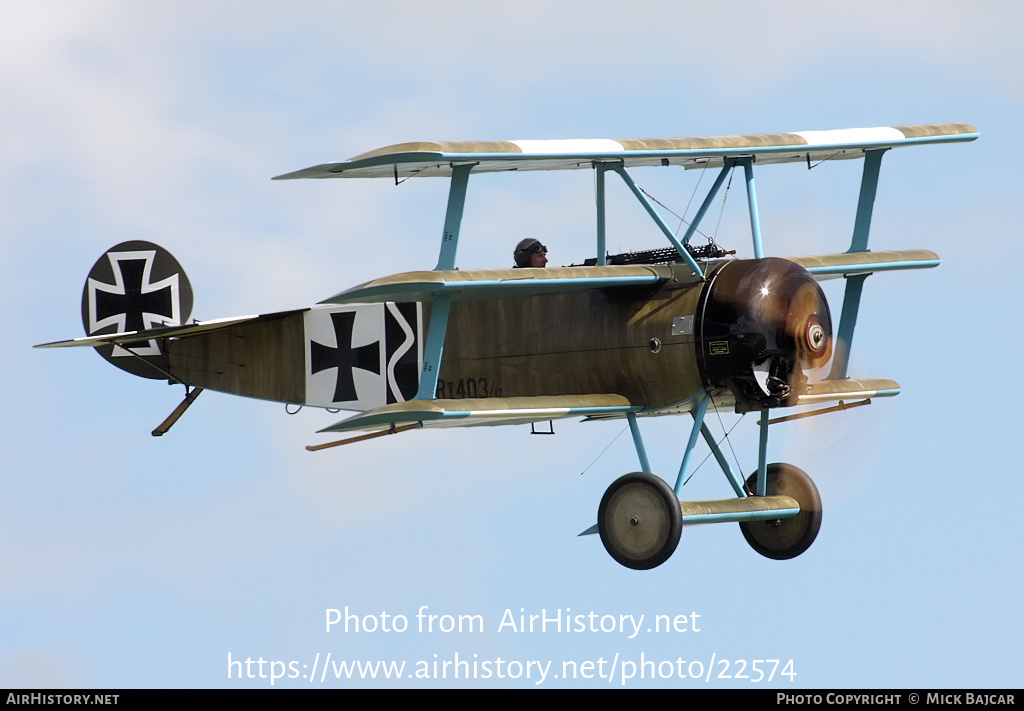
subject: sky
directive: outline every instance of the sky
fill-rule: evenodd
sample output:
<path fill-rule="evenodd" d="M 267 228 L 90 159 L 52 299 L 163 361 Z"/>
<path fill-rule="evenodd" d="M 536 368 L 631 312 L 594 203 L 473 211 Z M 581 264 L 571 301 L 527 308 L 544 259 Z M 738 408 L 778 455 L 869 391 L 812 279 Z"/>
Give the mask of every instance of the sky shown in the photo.
<path fill-rule="evenodd" d="M 0 687 L 441 688 L 1020 688 L 1020 533 L 1014 524 L 1018 413 L 1009 358 L 1021 349 L 1020 241 L 1013 225 L 1023 183 L 1010 151 L 1024 104 L 1022 9 L 1012 4 L 876 1 L 841 7 L 812 2 L 302 2 L 43 2 L 4 2 L 0 15 L 0 236 L 0 296 L 8 307 L 0 353 L 7 405 L 0 413 Z M 81 290 L 88 270 L 107 248 L 132 238 L 160 243 L 184 265 L 195 291 L 194 317 L 204 319 L 299 308 L 376 277 L 435 265 L 448 186 L 445 180 L 269 181 L 272 176 L 405 141 L 728 135 L 943 122 L 971 122 L 981 133 L 974 143 L 898 149 L 884 156 L 870 242 L 874 250 L 927 248 L 943 256 L 938 269 L 869 277 L 853 346 L 850 375 L 899 381 L 902 394 L 856 410 L 772 427 L 768 460 L 790 462 L 811 474 L 824 501 L 822 530 L 810 550 L 792 561 L 768 561 L 747 546 L 735 524 L 687 527 L 674 557 L 653 571 L 630 571 L 615 563 L 588 529 L 607 485 L 640 466 L 623 422 L 555 422 L 555 437 L 534 436 L 523 426 L 415 432 L 316 453 L 303 449 L 341 415 L 206 392 L 164 438 L 149 435 L 183 397 L 182 387 L 131 377 L 86 350 L 32 350 L 32 345 L 81 335 Z M 526 235 L 543 240 L 553 266 L 592 256 L 595 218 L 591 172 L 471 177 L 459 251 L 463 269 L 509 266 L 513 245 Z M 842 252 L 850 242 L 861 163 L 764 166 L 755 172 L 766 253 L 777 256 Z M 609 249 L 661 248 L 664 238 L 622 185 L 609 182 Z M 692 215 L 702 196 L 699 171 L 655 168 L 634 171 L 636 181 L 678 214 Z M 691 419 L 665 416 L 640 423 L 655 472 L 674 482 Z M 705 218 L 720 243 L 751 255 L 745 196 L 739 183 Z M 743 472 L 757 468 L 756 417 L 710 416 L 716 434 L 726 428 Z M 728 498 L 732 490 L 712 460 L 696 469 L 685 498 Z M 842 285 L 825 287 L 837 320 Z"/>

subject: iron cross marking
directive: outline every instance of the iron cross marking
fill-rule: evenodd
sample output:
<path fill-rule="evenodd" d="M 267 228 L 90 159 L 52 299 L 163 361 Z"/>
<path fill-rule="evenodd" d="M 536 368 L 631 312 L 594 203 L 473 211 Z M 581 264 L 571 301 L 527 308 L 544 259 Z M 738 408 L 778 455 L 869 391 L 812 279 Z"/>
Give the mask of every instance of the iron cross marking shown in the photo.
<path fill-rule="evenodd" d="M 173 299 L 173 290 L 169 284 L 155 289 L 144 278 L 147 259 L 123 259 L 114 261 L 116 268 L 120 270 L 123 293 L 100 289 L 94 291 L 96 319 L 100 323 L 113 316 L 125 314 L 124 331 L 140 331 L 150 327 L 143 315 L 152 314 L 165 317 L 169 321 L 174 318 Z"/>
<path fill-rule="evenodd" d="M 351 347 L 353 329 L 356 313 L 352 311 L 330 313 L 338 347 L 327 346 L 311 340 L 311 364 L 312 374 L 331 368 L 337 368 L 337 376 L 333 402 L 345 402 L 358 400 L 352 371 L 357 368 L 380 375 L 380 352 L 379 341 L 359 347 Z"/>

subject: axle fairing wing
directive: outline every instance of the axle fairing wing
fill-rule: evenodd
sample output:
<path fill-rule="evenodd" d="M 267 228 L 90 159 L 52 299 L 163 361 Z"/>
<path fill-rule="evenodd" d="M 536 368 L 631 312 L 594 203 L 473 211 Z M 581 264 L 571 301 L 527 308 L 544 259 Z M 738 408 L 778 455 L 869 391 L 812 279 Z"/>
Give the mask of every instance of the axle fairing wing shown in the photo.
<path fill-rule="evenodd" d="M 453 165 L 474 164 L 473 173 L 512 171 L 588 169 L 596 162 L 614 161 L 626 167 L 678 165 L 688 168 L 720 167 L 729 157 L 753 157 L 758 164 L 861 158 L 866 151 L 921 144 L 970 141 L 979 135 L 974 127 L 963 122 L 884 127 L 709 137 L 636 139 L 595 139 L 415 142 L 392 145 L 367 152 L 345 161 L 325 163 L 278 176 L 276 180 L 311 178 L 394 178 L 451 176 Z"/>

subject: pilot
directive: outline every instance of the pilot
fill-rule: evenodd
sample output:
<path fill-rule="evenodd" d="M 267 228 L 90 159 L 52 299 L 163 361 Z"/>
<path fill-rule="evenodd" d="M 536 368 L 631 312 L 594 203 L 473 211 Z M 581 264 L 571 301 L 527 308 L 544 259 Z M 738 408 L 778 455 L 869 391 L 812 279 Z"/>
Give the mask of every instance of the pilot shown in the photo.
<path fill-rule="evenodd" d="M 526 238 L 519 242 L 514 252 L 515 268 L 545 268 L 548 261 L 546 256 L 547 248 L 536 239 L 532 238 Z"/>

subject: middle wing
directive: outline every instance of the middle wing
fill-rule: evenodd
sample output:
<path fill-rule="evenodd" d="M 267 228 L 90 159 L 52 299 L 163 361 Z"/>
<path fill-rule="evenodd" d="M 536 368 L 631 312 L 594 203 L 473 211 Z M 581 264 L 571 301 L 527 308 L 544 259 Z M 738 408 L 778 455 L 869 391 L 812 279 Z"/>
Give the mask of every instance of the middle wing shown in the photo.
<path fill-rule="evenodd" d="M 873 252 L 851 252 L 838 254 L 794 257 L 788 259 L 802 266 L 819 281 L 827 279 L 887 271 L 932 268 L 940 263 L 939 255 L 929 250 L 913 249 Z"/>
<path fill-rule="evenodd" d="M 543 269 L 441 270 L 402 273 L 382 278 L 354 287 L 322 301 L 326 304 L 417 301 L 428 301 L 443 293 L 459 299 L 483 298 L 488 299 L 531 296 L 606 288 L 647 287 L 656 285 L 671 277 L 671 269 L 650 265 L 636 266 L 569 267 Z"/>

